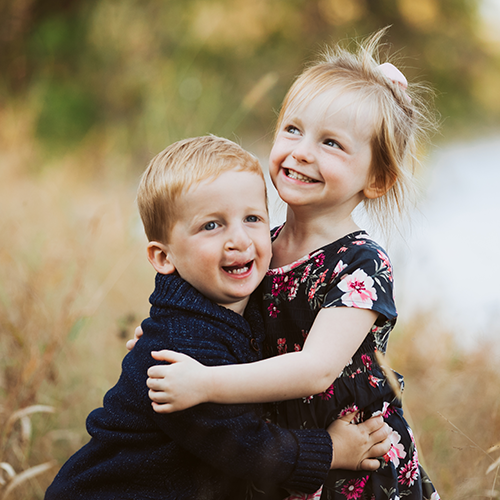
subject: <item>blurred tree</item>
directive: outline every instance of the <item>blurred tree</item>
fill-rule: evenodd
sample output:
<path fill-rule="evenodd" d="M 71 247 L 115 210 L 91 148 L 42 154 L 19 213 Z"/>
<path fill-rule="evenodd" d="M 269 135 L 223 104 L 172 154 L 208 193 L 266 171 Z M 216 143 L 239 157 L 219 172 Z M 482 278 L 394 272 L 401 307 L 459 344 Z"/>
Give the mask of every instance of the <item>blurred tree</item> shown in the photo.
<path fill-rule="evenodd" d="M 437 106 L 449 127 L 482 123 L 499 123 L 500 106 L 493 106 L 485 96 L 493 96 L 500 70 L 498 53 L 486 47 L 482 39 L 478 0 L 252 0 L 89 0 L 0 0 L 0 52 L 2 101 L 30 97 L 38 115 L 37 136 L 52 148 L 56 145 L 73 146 L 87 136 L 144 157 L 180 137 L 211 132 L 231 137 L 258 138 L 270 133 L 275 114 L 291 81 L 324 45 L 353 37 L 362 37 L 391 24 L 386 40 L 390 51 L 399 54 L 410 81 L 428 81 L 437 91 Z"/>

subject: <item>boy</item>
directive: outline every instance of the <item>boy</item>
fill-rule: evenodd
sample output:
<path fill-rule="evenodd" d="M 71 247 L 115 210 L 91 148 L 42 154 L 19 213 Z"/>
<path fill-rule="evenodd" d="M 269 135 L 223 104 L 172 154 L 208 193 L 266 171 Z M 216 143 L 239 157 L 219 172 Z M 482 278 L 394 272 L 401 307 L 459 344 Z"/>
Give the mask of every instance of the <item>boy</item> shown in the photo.
<path fill-rule="evenodd" d="M 146 384 L 148 367 L 157 363 L 151 356 L 151 351 L 170 349 L 185 353 L 208 365 L 250 362 L 261 358 L 260 349 L 264 335 L 258 307 L 248 299 L 267 271 L 271 253 L 265 185 L 260 165 L 254 157 L 230 141 L 212 136 L 183 140 L 170 146 L 153 159 L 142 178 L 138 193 L 138 205 L 149 241 L 147 256 L 157 273 L 155 290 L 151 296 L 151 317 L 143 322 L 144 334 L 135 347 L 124 359 L 120 379 L 104 397 L 104 407 L 94 410 L 87 419 L 87 427 L 92 439 L 65 464 L 46 493 L 46 499 L 247 499 L 253 486 L 281 485 L 294 490 L 313 492 L 319 488 L 332 465 L 332 438 L 326 430 L 287 431 L 266 423 L 257 416 L 258 405 L 227 405 L 205 404 L 173 414 L 158 414 L 153 411 Z M 371 444 L 387 436 L 380 422 L 369 429 Z"/>

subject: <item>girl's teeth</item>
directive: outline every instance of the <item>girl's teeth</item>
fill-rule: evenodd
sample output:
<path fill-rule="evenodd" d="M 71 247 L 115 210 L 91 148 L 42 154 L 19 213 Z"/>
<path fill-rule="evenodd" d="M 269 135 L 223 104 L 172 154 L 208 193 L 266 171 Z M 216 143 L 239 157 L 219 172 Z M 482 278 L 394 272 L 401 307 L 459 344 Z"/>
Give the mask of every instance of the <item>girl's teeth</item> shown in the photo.
<path fill-rule="evenodd" d="M 291 170 L 287 170 L 287 176 L 290 178 L 304 182 L 308 183 L 312 183 L 316 182 L 316 181 L 295 171 Z"/>
<path fill-rule="evenodd" d="M 226 271 L 230 274 L 242 274 L 248 271 L 249 267 L 247 266 L 243 266 L 245 267 L 234 269 L 230 269 Z"/>

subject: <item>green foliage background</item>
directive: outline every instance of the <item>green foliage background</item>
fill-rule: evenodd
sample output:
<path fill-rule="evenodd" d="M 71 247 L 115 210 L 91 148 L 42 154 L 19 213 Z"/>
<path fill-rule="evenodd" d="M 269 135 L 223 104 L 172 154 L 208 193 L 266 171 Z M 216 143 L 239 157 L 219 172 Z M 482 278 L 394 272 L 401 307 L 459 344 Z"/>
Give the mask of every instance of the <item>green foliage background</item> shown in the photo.
<path fill-rule="evenodd" d="M 276 111 L 291 81 L 325 44 L 355 37 L 362 37 L 391 24 L 387 37 L 388 51 L 399 55 L 410 81 L 428 82 L 436 91 L 436 103 L 446 129 L 456 132 L 473 126 L 480 129 L 499 124 L 500 104 L 496 96 L 500 73 L 498 49 L 484 38 L 479 12 L 479 0 L 251 0 L 10 0 L 0 0 L 0 107 L 22 103 L 33 110 L 36 136 L 51 154 L 77 147 L 84 140 L 94 148 L 129 153 L 136 159 L 146 159 L 169 143 L 186 136 L 214 133 L 257 145 L 264 139 L 268 144 Z"/>

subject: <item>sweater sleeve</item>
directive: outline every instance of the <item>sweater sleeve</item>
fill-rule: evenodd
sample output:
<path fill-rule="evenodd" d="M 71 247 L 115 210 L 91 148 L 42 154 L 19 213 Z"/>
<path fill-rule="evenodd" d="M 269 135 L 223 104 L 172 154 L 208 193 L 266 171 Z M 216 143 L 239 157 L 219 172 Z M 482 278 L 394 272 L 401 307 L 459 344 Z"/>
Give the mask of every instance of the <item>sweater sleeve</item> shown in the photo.
<path fill-rule="evenodd" d="M 168 414 L 158 414 L 152 410 L 145 381 L 145 374 L 150 365 L 157 363 L 150 355 L 150 351 L 161 347 L 149 342 L 139 342 L 131 353 L 124 359 L 123 372 L 139 401 L 159 430 L 175 442 L 178 446 L 224 473 L 231 476 L 249 480 L 258 485 L 272 484 L 307 493 L 315 492 L 323 483 L 329 471 L 332 458 L 332 443 L 329 434 L 323 429 L 286 430 L 265 421 L 256 414 L 254 405 L 222 405 L 207 403 L 179 412 Z M 213 345 L 209 348 L 200 348 L 201 339 L 191 337 L 185 344 L 176 337 L 176 342 L 168 347 L 187 354 L 206 364 L 220 364 L 223 357 L 225 362 L 237 362 L 223 343 Z"/>

